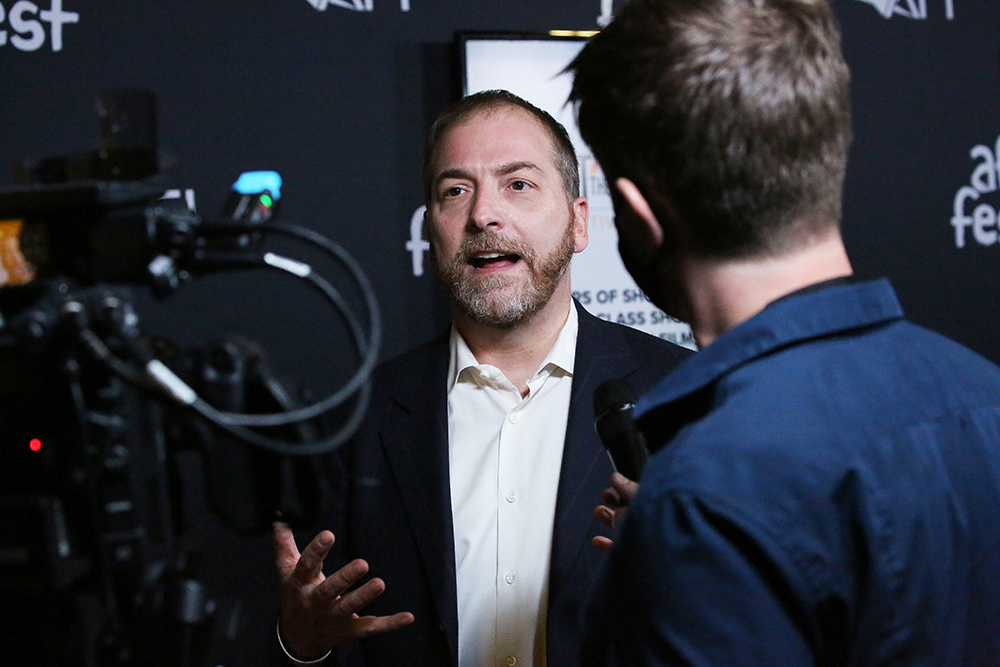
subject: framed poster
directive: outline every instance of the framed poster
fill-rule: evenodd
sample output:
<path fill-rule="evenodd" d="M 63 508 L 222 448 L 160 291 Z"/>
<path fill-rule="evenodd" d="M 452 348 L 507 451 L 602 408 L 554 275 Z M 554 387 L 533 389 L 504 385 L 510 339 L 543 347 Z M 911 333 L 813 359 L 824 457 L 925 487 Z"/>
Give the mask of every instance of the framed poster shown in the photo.
<path fill-rule="evenodd" d="M 573 110 L 567 102 L 571 87 L 571 77 L 562 72 L 583 46 L 586 37 L 573 34 L 515 34 L 461 33 L 458 37 L 462 69 L 464 95 L 491 89 L 506 89 L 548 112 L 567 128 L 580 162 L 582 194 L 588 198 L 590 208 L 589 247 L 574 257 L 571 269 L 574 296 L 593 314 L 604 319 L 628 325 L 694 349 L 694 340 L 688 325 L 667 315 L 648 300 L 626 271 L 617 250 L 617 235 L 613 222 L 613 210 L 603 172 L 579 134 Z"/>

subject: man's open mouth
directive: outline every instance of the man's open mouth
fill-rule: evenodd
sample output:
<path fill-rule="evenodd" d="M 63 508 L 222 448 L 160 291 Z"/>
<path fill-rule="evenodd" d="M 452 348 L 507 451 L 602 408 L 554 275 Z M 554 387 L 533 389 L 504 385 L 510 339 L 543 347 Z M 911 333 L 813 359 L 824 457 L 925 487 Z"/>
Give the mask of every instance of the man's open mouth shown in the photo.
<path fill-rule="evenodd" d="M 470 257 L 469 262 L 474 268 L 487 268 L 485 267 L 501 264 L 514 264 L 521 260 L 520 255 L 511 253 L 511 254 L 495 252 L 491 253 L 485 253 Z"/>

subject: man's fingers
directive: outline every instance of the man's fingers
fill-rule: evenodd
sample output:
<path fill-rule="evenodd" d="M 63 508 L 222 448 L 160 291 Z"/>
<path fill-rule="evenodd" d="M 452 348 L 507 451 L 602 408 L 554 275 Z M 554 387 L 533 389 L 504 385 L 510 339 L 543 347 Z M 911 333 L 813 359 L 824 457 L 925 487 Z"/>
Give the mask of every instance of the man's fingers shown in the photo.
<path fill-rule="evenodd" d="M 358 638 L 364 638 L 397 630 L 412 623 L 414 619 L 413 614 L 408 612 L 402 612 L 387 616 L 377 617 L 371 616 L 358 618 L 357 622 Z"/>
<path fill-rule="evenodd" d="M 388 616 L 367 616 L 361 617 L 354 615 L 347 617 L 332 617 L 320 627 L 319 632 L 323 637 L 317 646 L 337 647 L 357 640 L 394 631 L 413 623 L 414 618 L 413 614 L 408 612 L 401 612 Z M 323 652 L 317 649 L 311 651 L 309 655 Z"/>
<path fill-rule="evenodd" d="M 613 544 L 612 540 L 606 537 L 602 536 L 596 536 L 592 538 L 592 544 L 599 549 L 606 552 L 610 550 Z"/>
<path fill-rule="evenodd" d="M 369 567 L 366 561 L 359 559 L 352 561 L 329 576 L 313 591 L 313 595 L 317 598 L 319 602 L 328 604 L 334 602 L 341 596 L 363 576 L 368 572 Z M 382 580 L 377 580 L 383 588 Z"/>
<path fill-rule="evenodd" d="M 272 541 L 276 567 L 280 578 L 284 578 L 293 570 L 300 557 L 293 533 L 288 525 L 276 520 L 273 524 Z"/>
<path fill-rule="evenodd" d="M 603 504 L 594 509 L 593 516 L 606 527 L 614 529 L 626 513 L 628 505 L 632 502 L 639 488 L 639 484 L 627 478 L 616 471 L 610 478 L 611 486 L 603 491 L 601 499 Z M 604 551 L 610 550 L 612 543 L 611 539 L 601 536 L 597 536 L 591 539 L 594 546 Z"/>
<path fill-rule="evenodd" d="M 604 525 L 610 528 L 615 528 L 615 511 L 611 508 L 605 505 L 602 505 L 595 508 L 593 513 L 594 517 Z"/>
<path fill-rule="evenodd" d="M 380 578 L 375 578 L 366 582 L 357 588 L 340 596 L 335 605 L 337 614 L 347 616 L 358 614 L 371 602 L 380 596 L 385 590 L 385 583 Z"/>
<path fill-rule="evenodd" d="M 329 531 L 322 531 L 308 544 L 301 554 L 291 576 L 298 585 L 305 586 L 314 582 L 318 579 L 322 580 L 322 568 L 324 560 L 334 542 L 334 534 Z"/>
<path fill-rule="evenodd" d="M 619 472 L 616 471 L 612 473 L 610 479 L 610 483 L 616 488 L 622 487 L 632 481 L 629 478 Z"/>
<path fill-rule="evenodd" d="M 627 506 L 634 499 L 639 487 L 639 483 L 627 478 L 619 473 L 615 472 L 611 478 L 611 483 L 613 488 L 619 499 L 620 506 Z"/>

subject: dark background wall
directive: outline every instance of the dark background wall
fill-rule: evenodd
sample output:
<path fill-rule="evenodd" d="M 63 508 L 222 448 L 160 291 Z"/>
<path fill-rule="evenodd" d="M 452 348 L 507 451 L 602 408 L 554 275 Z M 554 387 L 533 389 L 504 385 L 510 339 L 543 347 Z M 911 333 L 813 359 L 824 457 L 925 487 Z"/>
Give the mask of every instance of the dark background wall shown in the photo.
<path fill-rule="evenodd" d="M 457 31 L 543 32 L 552 29 L 594 29 L 606 3 L 599 0 L 369 0 L 370 10 L 358 11 L 321 0 L 186 0 L 147 2 L 112 0 L 0 0 L 0 186 L 11 182 L 6 166 L 19 159 L 88 150 L 96 145 L 95 99 L 101 89 L 151 87 L 159 98 L 159 139 L 175 186 L 195 189 L 200 212 L 215 213 L 237 174 L 250 169 L 275 169 L 284 177 L 282 219 L 319 231 L 349 249 L 374 283 L 386 325 L 383 359 L 435 334 L 447 322 L 447 307 L 430 272 L 415 278 L 406 244 L 412 212 L 422 203 L 420 179 L 421 139 L 428 124 L 459 91 L 458 63 L 452 46 Z M 832 0 L 842 23 L 845 53 L 853 72 L 855 138 L 845 197 L 845 235 L 859 275 L 891 277 L 911 318 L 951 336 L 1000 362 L 1000 273 L 997 268 L 997 145 L 1000 132 L 1000 3 L 986 0 Z M 249 273 L 214 276 L 195 283 L 162 303 L 142 294 L 137 299 L 144 329 L 191 347 L 226 333 L 242 333 L 261 341 L 282 368 L 321 394 L 336 386 L 345 372 L 346 338 L 320 300 L 289 280 Z M 204 533 L 216 535 L 205 576 L 221 599 L 238 600 L 255 613 L 233 622 L 229 643 L 219 650 L 217 664 L 254 664 L 266 642 L 274 609 L 267 541 L 235 538 L 206 516 Z M 76 14 L 58 28 L 49 18 L 60 11 Z M 965 206 L 955 213 L 955 201 L 961 191 Z"/>

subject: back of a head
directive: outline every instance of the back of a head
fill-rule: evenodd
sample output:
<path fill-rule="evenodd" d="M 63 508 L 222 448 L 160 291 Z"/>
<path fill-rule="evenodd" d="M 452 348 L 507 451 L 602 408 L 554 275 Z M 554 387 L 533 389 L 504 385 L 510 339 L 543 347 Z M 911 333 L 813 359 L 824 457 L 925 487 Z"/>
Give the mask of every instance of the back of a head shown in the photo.
<path fill-rule="evenodd" d="M 623 176 L 668 196 L 687 224 L 691 252 L 707 257 L 728 258 L 768 255 L 781 252 L 839 227 L 842 188 L 850 136 L 849 72 L 841 54 L 838 24 L 826 0 L 630 0 L 606 29 L 591 40 L 568 69 L 575 74 L 571 100 L 576 103 L 580 130 L 609 177 Z"/>

